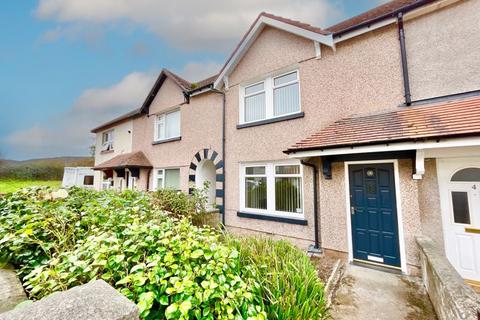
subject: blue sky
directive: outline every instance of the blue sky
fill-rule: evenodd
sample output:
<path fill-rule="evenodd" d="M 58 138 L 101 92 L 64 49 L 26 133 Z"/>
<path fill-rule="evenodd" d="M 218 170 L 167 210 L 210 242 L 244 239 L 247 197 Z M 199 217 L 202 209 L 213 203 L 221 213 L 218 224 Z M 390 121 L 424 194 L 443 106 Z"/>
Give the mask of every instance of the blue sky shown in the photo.
<path fill-rule="evenodd" d="M 240 2 L 206 0 L 202 1 L 182 0 L 173 1 L 149 0 L 4 0 L 0 13 L 0 157 L 11 159 L 25 159 L 41 157 L 86 155 L 93 140 L 89 129 L 100 123 L 137 107 L 142 102 L 157 74 L 164 66 L 193 81 L 214 74 L 259 12 L 265 11 L 325 27 L 378 5 L 382 0 L 269 0 L 265 1 L 247 0 Z"/>

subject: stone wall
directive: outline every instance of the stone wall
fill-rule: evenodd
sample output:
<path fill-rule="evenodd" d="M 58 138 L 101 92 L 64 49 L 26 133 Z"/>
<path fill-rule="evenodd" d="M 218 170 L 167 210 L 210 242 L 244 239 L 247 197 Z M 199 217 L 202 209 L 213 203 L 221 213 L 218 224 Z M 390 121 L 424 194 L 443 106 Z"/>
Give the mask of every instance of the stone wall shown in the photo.
<path fill-rule="evenodd" d="M 439 247 L 428 237 L 418 237 L 416 239 L 420 249 L 420 260 L 421 264 L 423 281 L 431 301 L 440 320 L 454 320 L 459 319 L 472 320 L 476 320 L 480 319 L 480 297 L 471 288 L 466 285 L 464 281 L 449 262 Z"/>
<path fill-rule="evenodd" d="M 62 320 L 66 319 L 73 320 L 135 320 L 139 319 L 139 314 L 136 305 L 118 292 L 101 279 L 87 284 L 73 288 L 63 292 L 55 293 L 47 297 L 36 302 L 19 306 L 16 309 L 0 314 L 0 320 Z"/>

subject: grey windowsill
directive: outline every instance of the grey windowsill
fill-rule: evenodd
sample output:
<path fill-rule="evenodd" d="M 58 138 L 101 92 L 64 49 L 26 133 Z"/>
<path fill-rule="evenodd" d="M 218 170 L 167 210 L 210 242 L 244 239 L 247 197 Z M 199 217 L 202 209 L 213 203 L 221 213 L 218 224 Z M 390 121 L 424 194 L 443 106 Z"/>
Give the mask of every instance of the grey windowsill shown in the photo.
<path fill-rule="evenodd" d="M 300 112 L 298 113 L 292 114 L 284 116 L 258 121 L 248 123 L 240 124 L 236 125 L 237 129 L 241 129 L 251 127 L 259 126 L 283 121 L 291 120 L 299 118 L 303 118 L 305 116 L 304 112 Z"/>
<path fill-rule="evenodd" d="M 293 224 L 302 225 L 308 225 L 308 221 L 304 219 L 299 219 L 284 217 L 271 215 L 252 213 L 238 211 L 236 216 L 243 218 L 248 218 L 262 220 L 278 222 Z"/>
<path fill-rule="evenodd" d="M 179 141 L 181 140 L 181 136 L 177 137 L 161 140 L 155 141 L 154 142 L 153 140 L 152 145 L 156 145 L 166 143 L 175 141 Z"/>

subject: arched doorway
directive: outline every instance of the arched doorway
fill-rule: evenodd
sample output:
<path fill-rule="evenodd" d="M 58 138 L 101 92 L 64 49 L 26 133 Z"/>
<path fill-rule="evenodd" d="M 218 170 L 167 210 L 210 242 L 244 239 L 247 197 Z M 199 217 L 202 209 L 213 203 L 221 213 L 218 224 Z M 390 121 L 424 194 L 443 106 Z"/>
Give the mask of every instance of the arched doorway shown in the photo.
<path fill-rule="evenodd" d="M 202 149 L 195 154 L 190 164 L 189 171 L 189 178 L 190 184 L 198 188 L 202 187 L 205 181 L 209 182 L 208 198 L 209 206 L 218 208 L 219 212 L 223 214 L 224 208 L 223 204 L 224 186 L 224 166 L 219 154 L 215 150 L 209 149 Z"/>
<path fill-rule="evenodd" d="M 196 188 L 200 189 L 209 188 L 206 192 L 208 199 L 208 207 L 214 207 L 216 203 L 216 170 L 215 165 L 213 161 L 209 159 L 203 159 L 198 165 L 196 171 L 195 180 L 195 184 Z"/>

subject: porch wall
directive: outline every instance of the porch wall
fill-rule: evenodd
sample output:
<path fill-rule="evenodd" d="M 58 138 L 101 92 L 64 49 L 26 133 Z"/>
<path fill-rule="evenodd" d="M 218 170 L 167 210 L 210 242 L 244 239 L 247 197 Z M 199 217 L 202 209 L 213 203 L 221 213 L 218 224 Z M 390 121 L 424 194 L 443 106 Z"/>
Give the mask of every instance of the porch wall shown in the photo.
<path fill-rule="evenodd" d="M 322 247 L 328 250 L 333 250 L 337 252 L 343 252 L 346 256 L 348 253 L 348 235 L 346 203 L 345 166 L 343 162 L 332 163 L 332 180 L 327 180 L 320 176 L 319 188 Z M 400 192 L 401 206 L 407 265 L 410 273 L 417 272 L 420 265 L 418 258 L 418 250 L 415 239 L 415 235 L 420 235 L 422 230 L 419 204 L 419 186 L 417 181 L 412 179 L 412 164 L 411 160 L 399 160 Z M 430 186 L 424 185 L 429 188 Z"/>
<path fill-rule="evenodd" d="M 439 189 L 437 175 L 436 159 L 426 159 L 425 164 L 425 174 L 422 180 L 418 180 L 418 190 L 420 217 L 422 228 L 422 234 L 432 239 L 437 247 L 444 253 L 444 243 L 442 221 L 442 215 L 441 211 Z"/>

